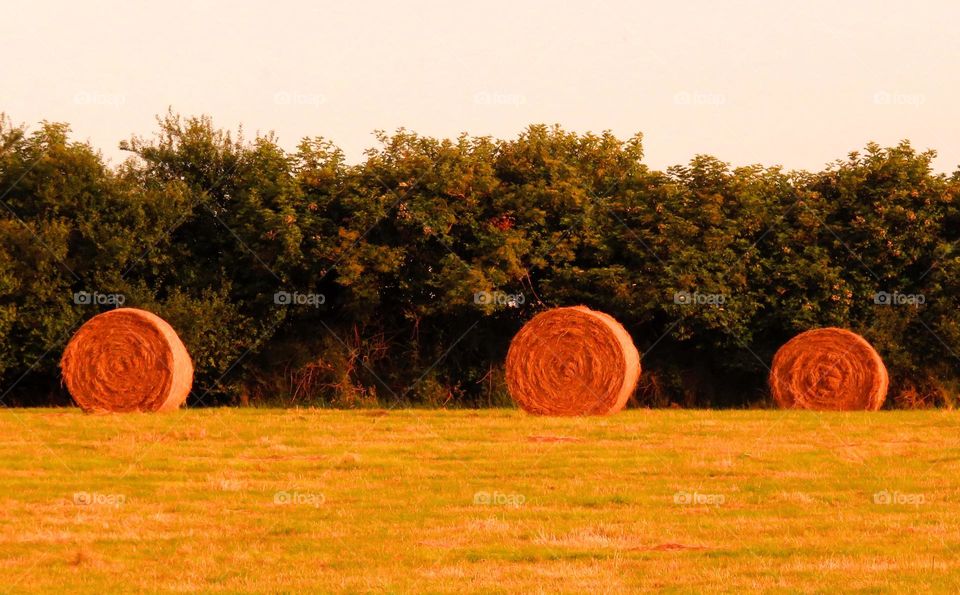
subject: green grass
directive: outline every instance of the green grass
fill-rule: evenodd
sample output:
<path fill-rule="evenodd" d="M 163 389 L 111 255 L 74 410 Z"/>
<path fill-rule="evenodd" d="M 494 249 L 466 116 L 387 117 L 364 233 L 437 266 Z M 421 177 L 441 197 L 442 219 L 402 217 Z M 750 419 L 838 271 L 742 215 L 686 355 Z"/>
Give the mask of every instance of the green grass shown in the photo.
<path fill-rule="evenodd" d="M 100 593 L 120 591 L 293 592 L 339 591 L 414 592 L 620 592 L 650 589 L 684 592 L 764 590 L 797 592 L 957 590 L 960 586 L 960 414 L 945 411 L 838 414 L 766 411 L 631 411 L 607 418 L 571 419 L 533 418 L 511 410 L 443 411 L 190 410 L 167 415 L 88 416 L 71 409 L 0 410 L 0 590 L 4 592 Z M 876 503 L 874 495 L 885 490 L 899 503 Z M 695 492 L 701 503 L 677 503 Z"/>

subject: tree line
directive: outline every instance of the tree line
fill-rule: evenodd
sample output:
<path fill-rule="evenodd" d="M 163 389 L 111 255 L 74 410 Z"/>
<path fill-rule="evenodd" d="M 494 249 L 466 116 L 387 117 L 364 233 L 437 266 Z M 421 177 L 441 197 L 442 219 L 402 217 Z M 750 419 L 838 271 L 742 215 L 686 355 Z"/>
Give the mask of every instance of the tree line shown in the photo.
<path fill-rule="evenodd" d="M 329 139 L 309 137 L 287 152 L 271 133 L 253 137 L 218 128 L 211 119 L 167 113 L 154 134 L 121 142 L 130 158 L 112 165 L 90 144 L 73 140 L 66 124 L 46 122 L 33 130 L 0 117 L 0 402 L 7 405 L 64 404 L 70 399 L 61 385 L 57 361 L 73 332 L 92 315 L 120 305 L 147 308 L 171 322 L 187 346 L 197 366 L 192 405 L 242 403 L 315 406 L 486 406 L 507 404 L 502 367 L 509 341 L 524 322 L 547 307 L 582 304 L 609 313 L 626 325 L 644 358 L 635 406 L 761 406 L 770 402 L 765 380 L 774 351 L 796 333 L 817 326 L 842 326 L 859 332 L 874 344 L 890 369 L 892 406 L 953 406 L 960 389 L 960 251 L 960 170 L 950 175 L 933 171 L 934 151 L 917 151 L 906 141 L 890 148 L 871 143 L 814 173 L 759 166 L 734 167 L 706 154 L 660 172 L 643 164 L 642 135 L 581 134 L 536 124 L 509 140 L 469 136 L 440 140 L 405 130 L 376 133 L 377 144 L 355 165 Z"/>

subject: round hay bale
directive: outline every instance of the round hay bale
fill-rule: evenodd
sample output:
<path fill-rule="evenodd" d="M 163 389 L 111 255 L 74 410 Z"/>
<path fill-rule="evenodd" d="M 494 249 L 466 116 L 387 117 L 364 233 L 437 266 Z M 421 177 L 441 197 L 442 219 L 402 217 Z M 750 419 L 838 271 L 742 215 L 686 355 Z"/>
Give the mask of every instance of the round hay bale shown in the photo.
<path fill-rule="evenodd" d="M 612 316 L 581 306 L 552 309 L 539 314 L 525 324 L 511 342 L 506 361 L 506 383 L 511 396 L 520 407 L 532 414 L 564 416 L 603 415 L 621 411 L 634 391 L 640 374 L 640 356 L 628 332 Z"/>
<path fill-rule="evenodd" d="M 97 315 L 85 323 L 68 343 L 60 364 L 67 389 L 79 407 L 88 412 L 172 411 L 180 407 L 185 401 L 191 389 L 193 377 L 193 364 L 185 347 L 171 326 L 161 318 L 149 312 L 131 308 L 120 308 Z"/>
<path fill-rule="evenodd" d="M 885 401 L 889 381 L 887 370 L 881 358 L 867 340 L 848 330 L 829 327 L 803 332 L 784 344 L 777 352 L 773 360 L 769 382 L 774 399 L 783 408 L 844 411 L 853 410 L 878 410 Z"/>

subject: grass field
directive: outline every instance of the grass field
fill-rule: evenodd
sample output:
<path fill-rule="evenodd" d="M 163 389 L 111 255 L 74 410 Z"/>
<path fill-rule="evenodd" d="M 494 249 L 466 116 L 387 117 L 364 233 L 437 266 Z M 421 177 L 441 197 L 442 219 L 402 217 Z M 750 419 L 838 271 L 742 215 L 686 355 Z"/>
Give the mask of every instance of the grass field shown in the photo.
<path fill-rule="evenodd" d="M 534 418 L 511 410 L 449 411 L 190 410 L 168 415 L 87 416 L 70 409 L 0 410 L 0 592 L 214 591 L 543 592 L 569 591 L 618 592 L 642 589 L 680 591 L 956 591 L 960 586 L 960 414 L 945 411 L 838 414 L 766 411 L 631 411 L 607 418 L 573 419 Z"/>

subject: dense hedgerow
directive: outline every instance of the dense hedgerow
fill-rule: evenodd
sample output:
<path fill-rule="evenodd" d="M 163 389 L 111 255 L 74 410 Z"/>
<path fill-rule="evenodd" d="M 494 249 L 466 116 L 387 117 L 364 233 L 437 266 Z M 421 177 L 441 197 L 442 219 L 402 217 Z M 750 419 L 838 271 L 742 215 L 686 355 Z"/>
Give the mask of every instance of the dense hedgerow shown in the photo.
<path fill-rule="evenodd" d="M 893 402 L 899 406 L 953 405 L 960 390 L 960 251 L 959 172 L 949 176 L 932 172 L 933 152 L 917 152 L 906 142 L 888 149 L 873 144 L 815 173 L 752 166 L 735 168 L 710 156 L 696 156 L 688 164 L 657 172 L 644 165 L 641 138 L 571 133 L 558 127 L 532 126 L 512 141 L 470 136 L 438 140 L 403 130 L 378 136 L 379 145 L 354 166 L 325 138 L 305 138 L 291 154 L 270 135 L 248 139 L 217 129 L 208 118 L 183 118 L 169 113 L 154 136 L 122 142 L 132 158 L 111 167 L 93 147 L 70 139 L 66 125 L 45 123 L 34 132 L 0 119 L 0 390 L 4 404 L 66 403 L 56 366 L 65 343 L 84 319 L 120 303 L 156 311 L 178 330 L 196 362 L 193 404 L 248 402 L 349 406 L 405 404 L 482 406 L 504 404 L 503 361 L 510 339 L 524 321 L 546 307 L 581 304 L 613 314 L 631 333 L 645 357 L 636 403 L 655 406 L 745 406 L 767 403 L 766 370 L 777 347 L 801 330 L 826 325 L 849 327 L 872 341 L 891 369 Z"/>

